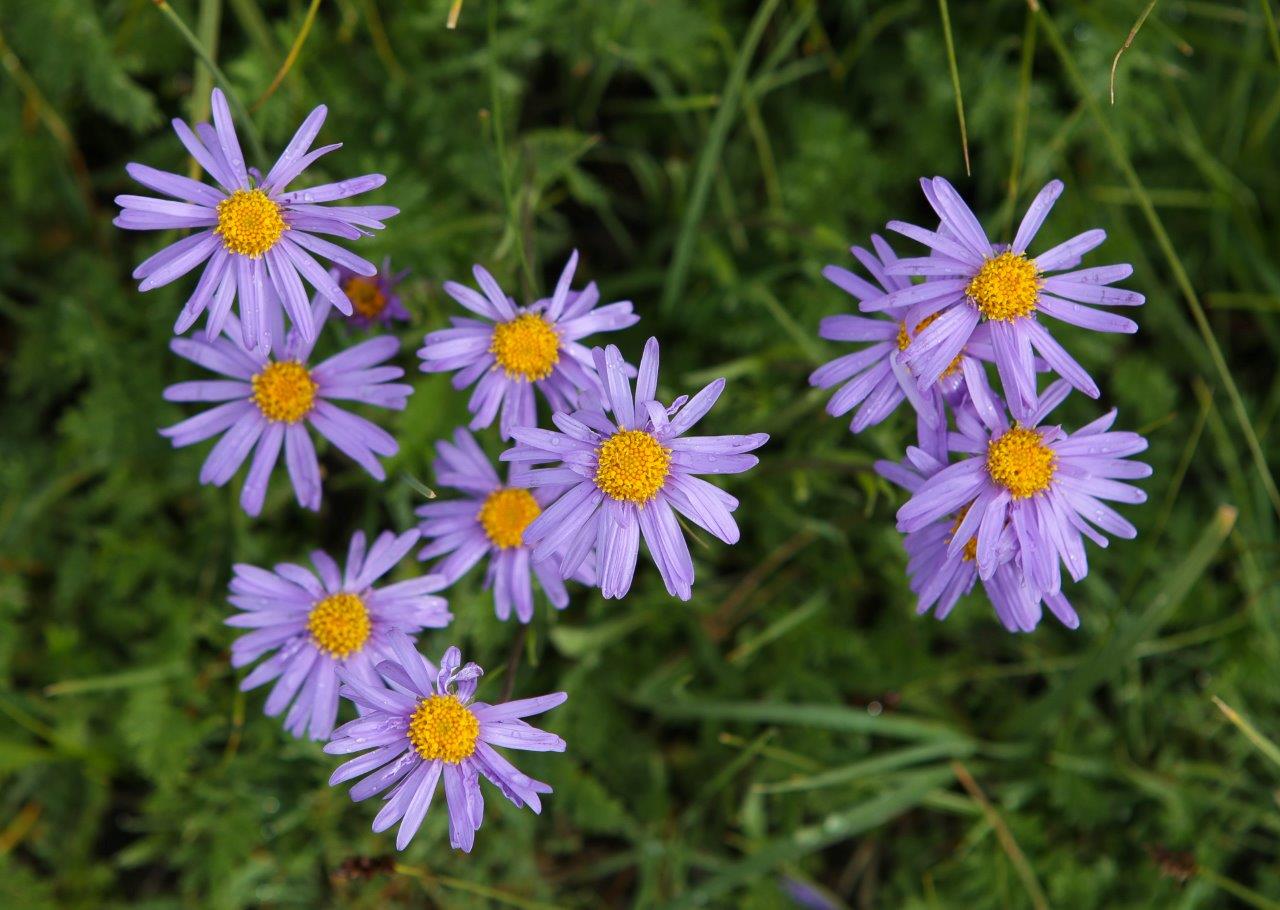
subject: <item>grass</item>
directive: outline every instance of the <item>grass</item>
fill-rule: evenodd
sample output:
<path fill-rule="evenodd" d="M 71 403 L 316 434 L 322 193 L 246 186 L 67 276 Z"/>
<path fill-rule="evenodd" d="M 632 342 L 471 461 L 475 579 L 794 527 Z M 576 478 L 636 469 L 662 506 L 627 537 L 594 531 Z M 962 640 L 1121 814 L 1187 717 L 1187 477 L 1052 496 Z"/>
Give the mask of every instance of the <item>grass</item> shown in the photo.
<path fill-rule="evenodd" d="M 1280 117 L 1280 52 L 1272 4 L 1134 0 L 993 5 L 900 0 L 771 0 L 766 3 L 312 0 L 56 0 L 8 7 L 0 18 L 0 158 L 8 190 L 0 238 L 0 860 L 0 907 L 790 907 L 786 883 L 814 886 L 837 908 L 1273 908 L 1280 891 L 1276 781 L 1280 727 L 1280 499 L 1274 479 L 1280 399 L 1275 141 Z M 472 856 L 450 852 L 440 810 L 403 854 L 369 828 L 375 809 L 325 785 L 334 760 L 286 736 L 227 663 L 226 584 L 233 561 L 270 564 L 341 545 L 354 529 L 408 528 L 414 507 L 434 492 L 431 445 L 466 420 L 466 396 L 413 369 L 417 341 L 456 312 L 439 287 L 481 261 L 508 287 L 545 291 L 573 247 L 607 299 L 632 299 L 643 321 L 619 340 L 633 359 L 650 333 L 663 340 L 665 397 L 725 375 L 730 384 L 706 432 L 770 432 L 759 468 L 724 484 L 740 501 L 741 543 L 730 548 L 697 534 L 694 600 L 673 604 L 648 566 L 621 604 L 576 587 L 563 614 L 541 604 L 528 632 L 498 622 L 476 576 L 450 589 L 454 628 L 423 637 L 429 653 L 455 641 L 488 669 L 480 697 L 569 691 L 547 724 L 570 743 L 565 755 L 528 755 L 520 766 L 556 788 L 537 817 L 492 792 Z M 893 518 L 901 496 L 872 473 L 874 459 L 898 457 L 913 428 L 905 413 L 855 439 L 805 378 L 837 349 L 816 338 L 817 321 L 850 305 L 819 273 L 891 218 L 927 219 L 916 179 L 938 172 L 957 182 L 994 234 L 1006 237 L 1038 187 L 1055 175 L 1067 182 L 1044 242 L 1100 225 L 1110 239 L 1087 263 L 1133 262 L 1132 287 L 1148 295 L 1136 337 L 1101 337 L 1053 326 L 1104 389 L 1103 401 L 1069 400 L 1062 419 L 1074 427 L 1115 405 L 1121 426 L 1150 436 L 1148 504 L 1124 509 L 1140 537 L 1089 550 L 1090 577 L 1069 591 L 1083 626 L 1010 637 L 974 595 L 944 623 L 915 617 Z M 169 238 L 116 231 L 109 223 L 130 160 L 186 173 L 190 165 L 165 122 L 206 111 L 208 85 L 224 84 L 272 153 L 315 103 L 331 109 L 320 140 L 346 145 L 321 163 L 318 181 L 377 170 L 390 178 L 376 200 L 403 210 L 361 253 L 411 269 L 401 359 L 416 388 L 406 413 L 382 420 L 402 444 L 381 485 L 325 450 L 326 500 L 319 515 L 300 512 L 279 477 L 258 521 L 238 510 L 237 494 L 195 482 L 208 445 L 175 452 L 155 431 L 191 413 L 159 398 L 162 386 L 197 376 L 165 347 L 190 280 L 140 296 L 129 271 Z"/>

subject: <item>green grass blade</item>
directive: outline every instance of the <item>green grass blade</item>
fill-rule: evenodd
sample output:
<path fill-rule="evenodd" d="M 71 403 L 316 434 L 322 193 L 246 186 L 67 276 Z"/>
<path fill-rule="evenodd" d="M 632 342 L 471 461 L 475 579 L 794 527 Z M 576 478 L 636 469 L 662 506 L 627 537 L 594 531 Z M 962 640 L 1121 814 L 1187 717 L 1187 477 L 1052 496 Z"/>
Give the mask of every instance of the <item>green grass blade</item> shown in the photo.
<path fill-rule="evenodd" d="M 954 777 L 950 769 L 932 769 L 915 776 L 910 782 L 852 808 L 830 814 L 819 823 L 798 829 L 790 834 L 767 842 L 747 856 L 723 869 L 669 904 L 670 910 L 704 906 L 742 885 L 762 876 L 770 874 L 781 864 L 793 861 L 883 824 L 920 805 L 927 795 L 950 782 Z"/>
<path fill-rule="evenodd" d="M 712 180 L 717 172 L 730 129 L 736 117 L 750 62 L 769 22 L 780 0 L 764 0 L 752 21 L 721 95 L 721 104 L 713 120 L 700 156 L 691 193 L 685 207 L 670 268 L 667 274 L 660 307 L 664 313 L 670 312 L 684 287 L 699 221 L 705 208 Z"/>
<path fill-rule="evenodd" d="M 1172 569 L 1140 614 L 1135 617 L 1122 617 L 1117 628 L 1060 686 L 1016 714 L 1010 727 L 1017 730 L 1036 729 L 1057 718 L 1065 706 L 1086 695 L 1096 686 L 1113 677 L 1131 660 L 1138 645 L 1152 636 L 1186 596 L 1210 565 L 1235 525 L 1238 513 L 1234 507 L 1224 505 L 1220 508 L 1189 552 L 1181 559 L 1171 563 Z"/>

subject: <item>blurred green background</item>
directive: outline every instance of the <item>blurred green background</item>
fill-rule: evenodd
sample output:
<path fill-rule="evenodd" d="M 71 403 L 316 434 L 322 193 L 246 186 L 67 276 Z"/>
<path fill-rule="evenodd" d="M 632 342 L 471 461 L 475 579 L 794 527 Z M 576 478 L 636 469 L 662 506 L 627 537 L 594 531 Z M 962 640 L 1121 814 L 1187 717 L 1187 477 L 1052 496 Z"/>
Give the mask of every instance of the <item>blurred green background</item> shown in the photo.
<path fill-rule="evenodd" d="M 822 888 L 827 907 L 1274 907 L 1280 896 L 1278 507 L 1266 459 L 1276 462 L 1280 278 L 1276 265 L 1280 60 L 1272 0 L 1163 0 L 1118 63 L 1111 105 L 1108 73 L 1146 2 L 951 3 L 950 17 L 974 175 L 966 177 L 941 9 L 933 0 L 504 0 L 465 0 L 450 31 L 451 0 L 324 0 L 289 72 L 253 115 L 269 151 L 278 150 L 313 104 L 331 108 L 320 141 L 347 143 L 310 173 L 317 182 L 374 170 L 390 178 L 373 200 L 403 209 L 360 253 L 411 269 L 401 358 L 417 389 L 403 415 L 373 414 L 403 445 L 382 486 L 327 449 L 325 502 L 318 516 L 299 510 L 280 471 L 259 521 L 238 510 L 237 491 L 197 485 L 208 444 L 174 452 L 156 431 L 193 411 L 161 400 L 164 384 L 203 376 L 165 347 L 194 277 L 142 296 L 128 273 L 171 236 L 119 232 L 109 224 L 129 160 L 186 173 L 190 165 L 166 120 L 206 118 L 210 77 L 154 0 L 0 1 L 0 367 L 0 907 L 788 907 L 788 880 Z M 529 631 L 497 621 L 475 573 L 449 592 L 457 623 L 422 640 L 431 655 L 455 641 L 489 670 L 480 697 L 568 689 L 571 700 L 545 720 L 570 743 L 565 755 L 519 755 L 521 767 L 555 786 L 542 817 L 517 810 L 492 790 L 473 856 L 451 852 L 440 805 L 405 854 L 368 830 L 376 809 L 325 785 L 336 760 L 286 736 L 228 666 L 225 589 L 232 561 L 266 564 L 344 545 L 353 529 L 409 528 L 436 441 L 465 419 L 465 396 L 416 371 L 416 342 L 457 309 L 439 290 L 481 261 L 521 295 L 546 289 L 572 247 L 607 299 L 632 298 L 643 322 L 619 338 L 633 359 L 649 333 L 662 338 L 664 398 L 725 375 L 731 382 L 706 431 L 772 433 L 758 469 L 724 484 L 742 500 L 740 545 L 693 544 L 699 574 L 691 604 L 672 602 L 649 564 L 623 603 L 577 587 L 563 615 L 541 604 Z M 1150 435 L 1149 503 L 1125 510 L 1141 537 L 1090 551 L 1091 575 L 1069 591 L 1083 627 L 1006 635 L 979 594 L 964 600 L 946 624 L 915 617 L 893 514 L 902 497 L 869 470 L 875 458 L 898 458 L 914 427 L 906 413 L 855 439 L 805 378 L 838 349 L 815 338 L 819 318 L 852 307 L 818 272 L 893 218 L 927 222 L 918 176 L 951 177 L 1000 239 L 1046 179 L 1067 181 L 1043 242 L 1101 225 L 1111 239 L 1087 264 L 1130 260 L 1146 303 L 1137 337 L 1097 336 L 1053 325 L 1105 390 L 1099 404 L 1075 396 L 1062 415 L 1074 427 L 1117 405 L 1120 426 Z M 314 5 L 304 0 L 173 0 L 248 107 L 266 95 Z"/>

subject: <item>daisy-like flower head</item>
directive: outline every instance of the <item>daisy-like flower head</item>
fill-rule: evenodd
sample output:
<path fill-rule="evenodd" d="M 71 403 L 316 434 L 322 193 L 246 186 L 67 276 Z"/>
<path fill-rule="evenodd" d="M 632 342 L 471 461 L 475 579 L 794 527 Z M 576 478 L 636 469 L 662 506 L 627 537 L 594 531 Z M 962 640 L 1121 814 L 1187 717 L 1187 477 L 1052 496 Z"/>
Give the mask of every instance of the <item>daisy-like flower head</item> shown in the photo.
<path fill-rule="evenodd" d="M 494 705 L 472 701 L 482 669 L 474 663 L 463 664 L 458 647 L 449 647 L 438 668 L 418 653 L 406 634 L 390 633 L 393 656 L 376 666 L 387 687 L 341 670 L 342 696 L 353 701 L 364 716 L 337 729 L 324 751 L 334 755 L 374 750 L 341 765 L 330 778 L 331 787 L 367 774 L 349 793 L 357 802 L 391 789 L 371 828 L 378 833 L 400 822 L 395 846 L 402 851 L 417 833 L 443 777 L 452 847 L 470 852 L 482 821 L 484 804 L 478 778 L 487 777 L 513 804 L 541 813 L 540 795 L 552 792 L 550 786 L 521 773 L 492 747 L 496 746 L 533 751 L 565 751 L 564 739 L 527 724 L 522 718 L 541 713 L 562 704 L 568 696 L 562 692 Z"/>
<path fill-rule="evenodd" d="M 922 386 L 905 363 L 905 356 L 929 331 L 938 314 L 915 319 L 911 303 L 880 310 L 880 319 L 843 314 L 822 319 L 819 336 L 834 341 L 870 342 L 869 346 L 823 365 L 810 375 L 810 384 L 824 389 L 843 383 L 827 404 L 827 412 L 838 417 L 857 407 L 849 428 L 855 434 L 884 420 L 906 399 L 923 418 L 936 425 L 944 419 L 942 400 L 954 403 L 963 397 L 963 359 L 972 358 L 988 361 L 994 359 L 987 325 L 977 326 L 962 349 L 940 374 Z M 888 295 L 912 288 L 910 279 L 890 273 L 898 259 L 891 248 L 880 236 L 872 235 L 873 252 L 857 246 L 850 249 L 874 280 L 874 284 L 838 265 L 824 267 L 823 276 L 866 306 L 873 306 Z"/>
<path fill-rule="evenodd" d="M 320 469 L 308 429 L 309 425 L 378 480 L 386 478 L 377 456 L 391 456 L 399 450 L 394 438 L 375 424 L 332 403 L 336 400 L 349 400 L 402 411 L 413 387 L 391 381 L 404 376 L 401 368 L 382 364 L 398 352 L 399 342 L 394 336 L 380 336 L 363 341 L 311 367 L 307 363 L 314 344 L 292 330 L 275 359 L 261 349 L 249 350 L 242 344 L 236 317 L 228 316 L 228 336 L 211 340 L 174 338 L 169 347 L 180 356 L 228 378 L 177 383 L 164 390 L 166 400 L 181 402 L 222 402 L 215 407 L 161 431 L 177 447 L 187 446 L 223 433 L 201 468 L 200 483 L 221 486 L 229 481 L 257 445 L 239 500 L 246 513 L 256 516 L 262 508 L 268 483 L 282 449 L 299 505 L 318 511 L 321 499 Z M 318 297 L 313 305 L 314 326 L 322 326 L 329 309 L 328 302 Z M 284 332 L 278 306 L 271 315 L 276 331 Z"/>
<path fill-rule="evenodd" d="M 910 590 L 917 595 L 917 614 L 924 614 L 933 608 L 935 619 L 945 620 L 960 598 L 971 591 L 978 579 L 976 538 L 972 538 L 960 548 L 950 547 L 957 529 L 969 512 L 969 506 L 962 506 L 955 515 L 939 517 L 904 536 Z M 1063 593 L 1039 595 L 1027 582 L 1021 566 L 1017 536 L 1012 526 L 1007 523 L 1000 533 L 995 548 L 995 569 L 981 581 L 999 619 L 1010 632 L 1031 631 L 1039 624 L 1044 603 L 1069 629 L 1078 627 L 1078 617 Z M 919 446 L 908 447 L 905 462 L 876 461 L 877 473 L 913 494 L 948 465 L 946 430 L 932 427 L 921 420 L 919 424 Z"/>
<path fill-rule="evenodd" d="M 893 276 L 925 275 L 924 284 L 915 284 L 862 304 L 863 311 L 880 311 L 909 306 L 908 322 L 918 325 L 930 319 L 928 330 L 912 341 L 901 357 L 924 389 L 951 366 L 982 323 L 987 327 L 997 369 L 1012 411 L 1020 419 L 1037 404 L 1033 351 L 1037 351 L 1054 371 L 1088 396 L 1098 398 L 1099 389 L 1084 368 L 1059 344 L 1039 321 L 1040 314 L 1096 331 L 1130 333 L 1138 329 L 1134 321 L 1089 305 L 1136 306 L 1145 302 L 1142 294 L 1108 286 L 1131 275 L 1131 265 L 1118 264 L 1075 270 L 1083 255 L 1103 243 L 1105 231 L 1089 230 L 1031 258 L 1027 250 L 1064 186 L 1056 179 L 1045 186 L 1030 205 L 1010 246 L 992 244 L 975 215 L 948 181 L 939 177 L 921 181 L 927 200 L 942 221 L 938 232 L 894 220 L 887 227 L 927 246 L 932 252 L 928 257 L 900 260 L 885 268 Z"/>
<path fill-rule="evenodd" d="M 1120 480 L 1149 477 L 1150 466 L 1126 458 L 1147 449 L 1147 441 L 1136 433 L 1109 431 L 1116 415 L 1115 410 L 1071 434 L 1056 426 L 1038 426 L 1071 391 L 1064 379 L 1051 385 L 1035 409 L 1019 422 L 1009 423 L 1004 406 L 978 369 L 965 365 L 973 408 L 961 408 L 956 415 L 957 432 L 950 436 L 951 449 L 968 456 L 925 479 L 898 513 L 898 530 L 914 533 L 945 517 L 960 516 L 946 546 L 951 556 L 976 541 L 974 552 L 980 576 L 990 578 L 998 567 L 1007 526 L 1015 532 L 1018 557 L 1032 591 L 1051 596 L 1061 592 L 1060 567 L 1063 563 L 1076 582 L 1088 573 L 1082 536 L 1106 547 L 1108 539 L 1096 529 L 1127 539 L 1136 536 L 1136 528 L 1102 501 L 1107 500 L 1137 504 L 1147 500 L 1144 491 Z"/>
<path fill-rule="evenodd" d="M 239 611 L 226 620 L 227 625 L 249 630 L 231 646 L 231 664 L 238 668 L 270 653 L 240 684 L 243 692 L 276 680 L 264 707 L 267 716 L 277 716 L 289 707 L 284 726 L 293 736 L 327 739 L 332 731 L 338 708 L 338 672 L 376 685 L 375 665 L 392 656 L 390 635 L 415 634 L 425 628 L 443 628 L 452 620 L 444 599 L 431 594 L 447 586 L 443 577 L 435 573 L 374 589 L 373 585 L 407 554 L 419 539 L 416 530 L 398 536 L 389 531 L 381 534 L 367 551 L 364 534 L 358 531 L 352 538 L 344 572 L 328 554 L 317 549 L 310 556 L 316 572 L 289 562 L 268 570 L 245 564 L 235 565 L 229 600 Z"/>
<path fill-rule="evenodd" d="M 525 484 L 571 486 L 525 530 L 525 543 L 532 546 L 534 561 L 560 556 L 562 578 L 574 573 L 595 545 L 601 591 L 606 598 L 625 596 L 632 583 L 642 534 L 669 593 L 687 601 L 691 595 L 695 571 L 675 511 L 728 544 L 737 543 L 739 531 L 730 513 L 739 505 L 737 499 L 694 475 L 742 473 L 759 461 L 747 453 L 767 443 L 767 434 L 724 436 L 684 436 L 714 405 L 724 388 L 724 379 L 715 380 L 691 399 L 682 396 L 668 409 L 656 400 L 659 353 L 657 339 L 650 338 L 644 350 L 633 395 L 621 355 L 615 345 L 592 353 L 604 385 L 607 413 L 591 410 L 552 415 L 559 432 L 525 426 L 512 432 L 518 444 L 501 456 L 501 460 L 525 463 L 561 462 L 557 467 L 530 470 L 521 477 Z"/>
<path fill-rule="evenodd" d="M 461 491 L 466 498 L 428 503 L 418 508 L 422 537 L 432 540 L 418 554 L 419 559 L 444 558 L 432 568 L 453 583 L 482 558 L 489 557 L 484 586 L 493 589 L 495 610 L 499 619 L 508 620 L 513 610 L 520 622 L 529 623 L 533 614 L 533 574 L 557 610 L 567 606 L 569 598 L 559 572 L 558 558 L 534 563 L 524 542 L 524 531 L 563 488 L 547 487 L 532 490 L 524 485 L 513 465 L 507 484 L 503 484 L 489 460 L 468 430 L 460 428 L 454 433 L 454 442 L 438 441 L 434 470 L 438 484 Z M 586 561 L 573 576 L 589 586 L 596 583 L 591 559 Z"/>
<path fill-rule="evenodd" d="M 330 275 L 343 291 L 351 305 L 352 311 L 346 318 L 349 323 L 358 327 L 368 328 L 378 324 L 389 329 L 395 320 L 408 321 L 411 315 L 403 306 L 395 289 L 408 275 L 410 270 L 406 269 L 392 273 L 389 257 L 384 259 L 378 273 L 372 276 L 363 275 L 343 267 L 330 268 Z"/>
<path fill-rule="evenodd" d="M 375 276 L 375 266 L 318 235 L 325 234 L 354 240 L 384 226 L 381 220 L 399 213 L 392 206 L 324 206 L 380 187 L 386 181 L 382 174 L 371 174 L 293 191 L 286 188 L 320 157 L 341 147 L 341 143 L 310 150 L 328 112 L 323 104 L 311 112 L 265 177 L 245 163 L 224 94 L 215 88 L 212 94 L 213 125 L 197 124 L 194 129 L 176 118 L 172 125 L 184 147 L 217 183 L 217 187 L 137 163 L 128 164 L 127 171 L 140 184 L 173 199 L 126 195 L 115 198 L 123 210 L 113 223 L 128 230 L 196 230 L 147 259 L 133 273 L 143 292 L 171 283 L 204 263 L 204 270 L 175 325 L 175 333 L 183 334 L 207 308 L 207 337 L 219 336 L 234 300 L 238 297 L 242 338 L 246 348 L 271 347 L 269 309 L 282 305 L 305 340 L 313 342 L 318 329 L 301 280 L 305 280 L 345 315 L 353 312 L 348 297 L 313 254 L 365 276 Z"/>
<path fill-rule="evenodd" d="M 600 294 L 594 282 L 575 294 L 570 288 L 579 257 L 573 251 L 550 298 L 518 308 L 487 270 L 477 265 L 472 271 L 484 294 L 452 281 L 442 287 L 452 298 L 482 319 L 452 318 L 452 328 L 428 333 L 419 352 L 423 372 L 453 372 L 453 386 L 459 390 L 478 382 L 469 403 L 473 430 L 490 426 L 501 410 L 500 429 L 503 440 L 510 439 L 515 427 L 537 425 L 534 386 L 540 390 L 554 411 L 569 411 L 580 405 L 579 398 L 585 392 L 597 395 L 602 391 L 589 350 L 579 341 L 597 332 L 621 330 L 638 322 L 630 302 L 615 302 L 597 308 Z"/>

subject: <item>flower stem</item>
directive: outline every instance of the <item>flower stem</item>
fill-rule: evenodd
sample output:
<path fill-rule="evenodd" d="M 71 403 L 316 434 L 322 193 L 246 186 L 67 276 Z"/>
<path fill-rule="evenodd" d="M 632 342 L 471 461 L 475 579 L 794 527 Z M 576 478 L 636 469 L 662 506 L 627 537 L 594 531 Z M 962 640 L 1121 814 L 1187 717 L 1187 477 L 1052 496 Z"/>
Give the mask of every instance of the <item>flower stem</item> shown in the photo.
<path fill-rule="evenodd" d="M 259 136 L 246 109 L 232 88 L 227 78 L 208 52 L 203 44 L 166 0 L 154 0 L 155 5 L 181 35 L 204 65 L 208 68 L 219 85 L 223 89 L 247 139 L 251 154 L 258 166 L 264 168 L 269 164 Z"/>

